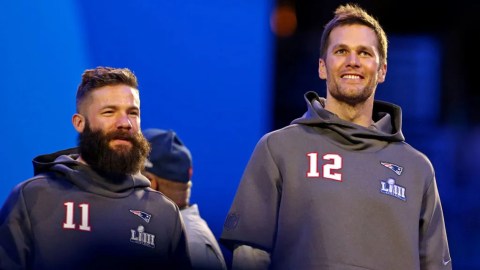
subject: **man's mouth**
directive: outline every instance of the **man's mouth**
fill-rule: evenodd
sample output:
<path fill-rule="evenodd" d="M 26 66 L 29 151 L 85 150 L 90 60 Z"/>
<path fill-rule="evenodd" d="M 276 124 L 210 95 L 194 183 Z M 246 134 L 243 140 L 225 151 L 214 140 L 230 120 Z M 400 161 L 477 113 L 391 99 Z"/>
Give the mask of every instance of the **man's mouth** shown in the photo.
<path fill-rule="evenodd" d="M 115 139 L 111 139 L 110 142 L 111 146 L 115 146 L 126 145 L 131 146 L 132 144 L 131 140 L 123 138 L 113 138 Z"/>
<path fill-rule="evenodd" d="M 362 77 L 358 75 L 350 74 L 344 74 L 346 75 L 342 75 L 341 78 L 343 79 L 347 79 L 358 80 L 362 79 Z"/>
<path fill-rule="evenodd" d="M 117 132 L 115 133 L 109 134 L 108 139 L 108 143 L 110 146 L 111 147 L 119 147 L 124 146 L 131 147 L 134 143 L 134 139 L 132 135 L 127 133 L 121 132 Z"/>
<path fill-rule="evenodd" d="M 112 141 L 116 142 L 125 143 L 131 143 L 130 140 L 120 139 L 113 139 Z"/>

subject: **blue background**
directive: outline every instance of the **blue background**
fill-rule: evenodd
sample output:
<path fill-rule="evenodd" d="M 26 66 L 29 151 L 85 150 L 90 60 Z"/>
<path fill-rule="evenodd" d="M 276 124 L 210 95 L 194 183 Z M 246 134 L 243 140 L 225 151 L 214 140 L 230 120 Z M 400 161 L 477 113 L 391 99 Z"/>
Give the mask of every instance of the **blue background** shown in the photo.
<path fill-rule="evenodd" d="M 33 1 L 1 1 L 0 51 L 2 86 L 0 97 L 2 102 L 4 131 L 0 133 L 3 144 L 0 157 L 1 175 L 0 201 L 4 201 L 11 188 L 17 183 L 32 176 L 31 159 L 35 156 L 76 145 L 77 134 L 71 123 L 71 117 L 75 111 L 75 93 L 83 70 L 101 65 L 129 68 L 138 76 L 142 111 L 142 128 L 157 128 L 174 129 L 193 154 L 193 187 L 191 201 L 199 204 L 201 213 L 216 234 L 220 233 L 222 224 L 251 151 L 261 135 L 269 129 L 271 82 L 271 35 L 266 21 L 269 14 L 270 3 L 266 1 L 133 1 Z"/>
<path fill-rule="evenodd" d="M 0 203 L 4 200 L 14 185 L 32 176 L 31 160 L 35 156 L 75 146 L 77 134 L 70 121 L 75 109 L 75 93 L 83 71 L 100 65 L 130 68 L 139 78 L 143 128 L 174 129 L 193 154 L 193 186 L 191 202 L 199 204 L 201 215 L 206 219 L 216 236 L 220 235 L 222 225 L 245 166 L 256 143 L 263 134 L 298 117 L 304 109 L 303 93 L 312 89 L 324 94 L 324 82 L 319 80 L 316 73 L 317 56 L 308 55 L 297 66 L 285 65 L 302 73 L 296 77 L 290 72 L 288 77 L 294 83 L 278 85 L 278 75 L 282 68 L 274 53 L 281 51 L 282 40 L 276 40 L 270 28 L 270 14 L 274 6 L 273 0 L 251 0 L 167 1 L 149 0 L 135 1 L 51 0 L 47 1 L 18 0 L 0 2 L 0 61 L 2 123 L 0 161 Z M 480 128 L 439 125 L 435 120 L 441 112 L 442 53 L 445 49 L 440 39 L 428 34 L 391 34 L 390 39 L 390 58 L 386 82 L 378 87 L 377 98 L 400 104 L 404 109 L 404 132 L 408 142 L 429 156 L 436 169 L 455 269 L 480 269 L 480 255 L 479 210 L 475 169 L 480 155 Z M 275 102 L 285 117 L 281 120 L 275 113 Z M 280 93 L 289 107 L 278 106 Z M 463 141 L 469 141 L 468 154 L 461 145 Z M 314 34 L 312 40 L 318 41 L 319 36 Z"/>

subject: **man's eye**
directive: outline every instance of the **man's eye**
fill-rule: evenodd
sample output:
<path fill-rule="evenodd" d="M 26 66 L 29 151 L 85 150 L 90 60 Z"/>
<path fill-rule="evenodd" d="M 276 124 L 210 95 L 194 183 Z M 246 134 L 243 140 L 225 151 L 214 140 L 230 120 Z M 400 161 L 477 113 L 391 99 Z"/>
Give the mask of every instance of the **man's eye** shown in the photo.
<path fill-rule="evenodd" d="M 361 54 L 359 55 L 364 56 L 371 56 L 371 54 L 367 51 L 363 51 L 359 53 Z"/>

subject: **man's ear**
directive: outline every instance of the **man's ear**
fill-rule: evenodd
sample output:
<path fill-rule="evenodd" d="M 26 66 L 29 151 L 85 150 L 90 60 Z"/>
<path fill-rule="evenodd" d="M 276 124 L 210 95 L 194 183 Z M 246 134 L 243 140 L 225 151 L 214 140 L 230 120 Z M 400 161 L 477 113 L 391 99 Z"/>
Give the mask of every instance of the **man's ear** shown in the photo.
<path fill-rule="evenodd" d="M 379 83 L 383 83 L 385 80 L 387 69 L 387 64 L 385 64 L 387 63 L 383 64 L 379 70 L 377 78 L 377 82 Z"/>
<path fill-rule="evenodd" d="M 326 79 L 327 77 L 327 73 L 326 69 L 325 62 L 322 58 L 319 58 L 319 64 L 318 71 L 320 79 Z"/>
<path fill-rule="evenodd" d="M 72 123 L 74 127 L 77 131 L 77 132 L 82 133 L 85 127 L 85 121 L 86 121 L 84 116 L 78 113 L 75 113 L 72 117 Z"/>

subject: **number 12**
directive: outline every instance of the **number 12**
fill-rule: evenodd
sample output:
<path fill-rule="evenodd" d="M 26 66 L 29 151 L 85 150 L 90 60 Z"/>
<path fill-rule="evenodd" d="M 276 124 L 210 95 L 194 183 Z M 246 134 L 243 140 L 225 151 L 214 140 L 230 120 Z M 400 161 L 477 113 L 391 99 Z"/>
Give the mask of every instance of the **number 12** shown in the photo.
<path fill-rule="evenodd" d="M 333 172 L 333 170 L 338 170 L 342 168 L 342 157 L 337 154 L 325 154 L 322 158 L 326 161 L 330 161 L 330 163 L 324 164 L 323 167 L 322 173 L 323 178 L 331 179 L 337 181 L 342 181 L 342 174 L 337 172 Z M 309 170 L 307 173 L 307 177 L 312 178 L 317 178 L 321 176 L 318 170 L 318 153 L 308 153 L 307 155 L 309 159 Z"/>

